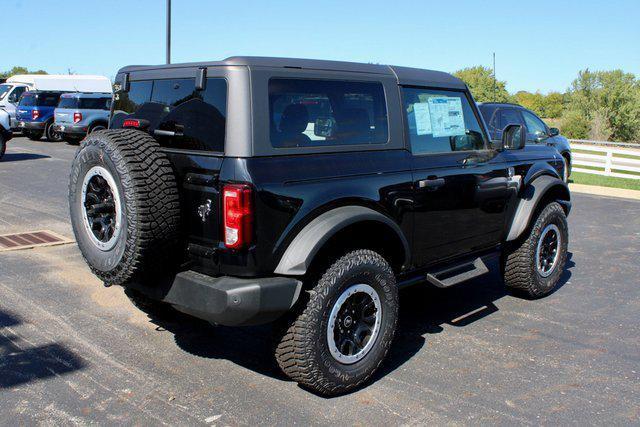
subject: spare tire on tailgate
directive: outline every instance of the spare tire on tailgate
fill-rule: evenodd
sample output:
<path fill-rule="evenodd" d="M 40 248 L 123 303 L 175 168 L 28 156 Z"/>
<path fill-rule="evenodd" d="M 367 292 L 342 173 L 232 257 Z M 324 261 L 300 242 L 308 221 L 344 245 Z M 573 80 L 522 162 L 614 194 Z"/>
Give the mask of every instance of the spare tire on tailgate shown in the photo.
<path fill-rule="evenodd" d="M 70 215 L 77 243 L 92 272 L 109 285 L 141 280 L 166 270 L 172 263 L 179 237 L 179 196 L 175 177 L 169 160 L 153 137 L 146 133 L 131 129 L 118 129 L 93 132 L 85 138 L 77 152 L 72 165 L 69 188 Z"/>

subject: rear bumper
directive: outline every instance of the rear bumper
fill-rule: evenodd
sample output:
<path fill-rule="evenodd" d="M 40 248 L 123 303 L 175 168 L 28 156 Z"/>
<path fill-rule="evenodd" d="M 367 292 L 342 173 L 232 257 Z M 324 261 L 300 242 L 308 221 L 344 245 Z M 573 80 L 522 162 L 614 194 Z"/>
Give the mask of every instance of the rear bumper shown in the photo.
<path fill-rule="evenodd" d="M 17 121 L 17 128 L 23 130 L 21 129 L 28 130 L 44 130 L 46 126 L 46 122 L 37 122 L 21 121 Z"/>
<path fill-rule="evenodd" d="M 177 275 L 163 299 L 180 311 L 213 323 L 230 326 L 253 325 L 267 323 L 276 319 L 291 309 L 299 296 L 302 283 L 295 279 L 283 277 L 276 277 L 249 279 L 230 277 L 212 277 L 193 271 L 185 271 Z"/>
<path fill-rule="evenodd" d="M 53 125 L 53 130 L 61 133 L 66 136 L 76 136 L 78 137 L 85 136 L 87 131 L 87 126 L 83 125 L 71 124 L 59 124 L 57 123 Z"/>

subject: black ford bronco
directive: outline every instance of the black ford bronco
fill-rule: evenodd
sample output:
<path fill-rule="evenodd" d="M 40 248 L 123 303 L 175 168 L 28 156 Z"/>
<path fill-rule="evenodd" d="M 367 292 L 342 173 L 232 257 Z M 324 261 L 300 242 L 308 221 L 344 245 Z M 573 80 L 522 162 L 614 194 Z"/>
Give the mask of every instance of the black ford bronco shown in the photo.
<path fill-rule="evenodd" d="M 392 344 L 398 316 L 398 288 L 420 282 L 444 288 L 488 272 L 488 259 L 499 256 L 506 286 L 530 297 L 542 297 L 554 289 L 564 269 L 567 253 L 570 193 L 562 179 L 564 162 L 555 149 L 541 145 L 525 146 L 526 134 L 519 125 L 506 126 L 501 142 L 492 144 L 470 92 L 463 82 L 446 73 L 392 66 L 278 58 L 234 57 L 219 62 L 125 67 L 117 73 L 109 128 L 86 136 L 73 162 L 69 191 L 70 213 L 78 246 L 93 272 L 108 285 L 123 285 L 127 294 L 138 303 L 167 306 L 219 325 L 250 325 L 275 321 L 277 332 L 275 356 L 284 373 L 305 387 L 325 395 L 342 393 L 363 384 L 376 371 Z"/>

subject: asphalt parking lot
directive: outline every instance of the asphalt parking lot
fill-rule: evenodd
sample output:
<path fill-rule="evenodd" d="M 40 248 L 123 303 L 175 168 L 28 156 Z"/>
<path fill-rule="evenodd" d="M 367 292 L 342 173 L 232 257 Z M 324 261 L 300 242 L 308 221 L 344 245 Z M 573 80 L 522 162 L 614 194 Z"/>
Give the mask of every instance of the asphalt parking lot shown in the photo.
<path fill-rule="evenodd" d="M 246 328 L 214 327 L 183 316 L 166 321 L 151 318 L 137 310 L 118 287 L 104 288 L 89 271 L 74 245 L 0 253 L 0 424 L 189 424 L 229 425 L 242 424 L 478 424 L 639 424 L 640 412 L 640 201 L 575 194 L 570 222 L 570 258 L 559 289 L 545 299 L 529 301 L 507 295 L 495 273 L 444 291 L 421 285 L 401 292 L 401 317 L 397 339 L 388 360 L 370 385 L 349 395 L 326 400 L 305 391 L 279 373 L 272 356 L 269 326 Z M 0 164 L 0 234 L 47 229 L 72 238 L 66 198 L 68 171 L 76 147 L 17 138 L 9 142 L 7 154 Z"/>

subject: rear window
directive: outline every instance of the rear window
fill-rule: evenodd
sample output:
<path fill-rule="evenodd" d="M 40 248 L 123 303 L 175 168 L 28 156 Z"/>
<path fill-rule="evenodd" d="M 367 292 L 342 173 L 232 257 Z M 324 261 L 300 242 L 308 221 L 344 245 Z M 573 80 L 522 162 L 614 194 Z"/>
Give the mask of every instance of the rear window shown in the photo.
<path fill-rule="evenodd" d="M 21 96 L 19 103 L 19 106 L 28 106 L 28 107 L 37 105 L 36 104 L 36 96 L 30 93 L 26 93 Z"/>
<path fill-rule="evenodd" d="M 79 108 L 82 109 L 107 110 L 110 110 L 111 102 L 111 98 L 103 98 L 79 98 Z"/>
<path fill-rule="evenodd" d="M 337 146 L 359 144 L 385 144 L 388 140 L 388 121 L 383 85 L 378 82 L 368 82 L 292 79 L 271 79 L 269 83 L 270 134 L 272 147 L 281 148 L 321 146 Z"/>
<path fill-rule="evenodd" d="M 53 107 L 57 107 L 61 94 L 59 93 L 48 93 L 25 93 L 22 97 L 19 104 L 21 106 L 34 106 Z"/>
<path fill-rule="evenodd" d="M 73 109 L 77 108 L 78 104 L 78 98 L 74 97 L 61 97 L 59 102 L 58 104 L 58 108 L 69 109 Z"/>
<path fill-rule="evenodd" d="M 224 152 L 227 94 L 227 84 L 224 78 L 207 78 L 205 90 L 195 91 L 195 78 L 146 81 L 131 81 L 129 92 L 119 92 L 115 94 L 111 124 L 112 129 L 120 127 L 126 118 L 136 118 L 150 121 L 149 130 L 163 147 Z M 174 132 L 173 136 L 154 134 L 155 130 Z"/>

